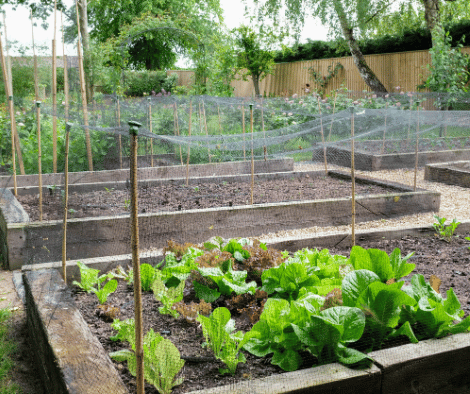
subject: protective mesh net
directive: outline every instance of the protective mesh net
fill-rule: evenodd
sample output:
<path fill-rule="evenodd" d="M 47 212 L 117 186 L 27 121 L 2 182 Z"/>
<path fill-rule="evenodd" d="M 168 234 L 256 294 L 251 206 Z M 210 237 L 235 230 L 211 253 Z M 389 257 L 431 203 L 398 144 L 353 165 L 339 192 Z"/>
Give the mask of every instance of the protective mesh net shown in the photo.
<path fill-rule="evenodd" d="M 0 146 L 3 175 L 0 179 L 2 224 L 2 260 L 9 269 L 52 263 L 59 270 L 65 249 L 70 280 L 80 280 L 77 259 L 104 273 L 121 265 L 120 286 L 106 301 L 110 309 L 92 317 L 100 327 L 117 310 L 121 321 L 134 315 L 123 279 L 131 262 L 131 194 L 129 121 L 138 122 L 138 201 L 140 262 L 155 266 L 163 260 L 161 281 L 154 292 L 144 292 L 144 310 L 160 307 L 156 322 L 145 320 L 144 333 L 151 327 L 175 343 L 186 363 L 182 375 L 188 377 L 174 392 L 182 393 L 207 387 L 207 381 L 196 379 L 201 362 L 214 365 L 213 374 L 230 363 L 228 356 L 201 349 L 203 334 L 196 318 L 224 306 L 236 321 L 236 331 L 249 332 L 255 322 L 260 333 L 241 350 L 249 361 L 238 365 L 235 375 L 245 383 L 247 392 L 253 391 L 264 370 L 271 375 L 337 361 L 344 365 L 367 363 L 362 353 L 456 332 L 452 325 L 468 316 L 469 281 L 464 280 L 470 263 L 465 236 L 470 235 L 468 222 L 470 142 L 470 97 L 423 93 L 391 94 L 379 98 L 369 93 L 340 92 L 323 100 L 314 95 L 283 98 L 248 98 L 182 97 L 165 94 L 141 99 L 126 99 L 102 95 L 84 109 L 79 100 L 72 100 L 70 106 L 42 103 L 39 109 L 32 103 L 16 109 L 20 152 L 15 159 L 17 177 L 13 177 L 11 128 L 5 121 Z M 42 201 L 39 205 L 38 114 L 41 120 Z M 288 385 L 319 384 L 325 371 L 320 367 L 310 382 L 302 375 Z M 195 347 L 187 345 L 181 330 L 189 330 L 200 340 Z M 97 302 L 95 294 L 78 294 L 82 308 Z M 345 284 L 364 279 L 364 286 L 354 296 Z M 65 189 L 66 129 L 69 133 L 67 197 Z M 183 299 L 173 308 L 167 302 L 186 286 Z M 380 252 L 350 251 L 354 240 L 357 246 L 384 250 Z M 267 360 L 261 369 L 255 368 L 254 354 Z M 240 339 L 226 337 L 225 351 Z M 57 124 L 57 148 L 53 148 L 53 123 Z M 317 333 L 327 331 L 330 339 L 323 344 Z M 65 212 L 67 216 L 66 249 L 63 242 Z M 462 222 L 453 236 L 451 220 Z M 347 319 L 354 321 L 355 329 L 344 328 Z M 382 356 L 394 363 L 395 352 Z M 281 342 L 271 342 L 274 336 L 286 336 Z M 468 318 L 458 328 L 466 332 Z M 284 326 L 277 317 L 289 316 Z M 378 383 L 371 376 L 370 387 Z M 170 321 L 176 313 L 183 316 Z"/>

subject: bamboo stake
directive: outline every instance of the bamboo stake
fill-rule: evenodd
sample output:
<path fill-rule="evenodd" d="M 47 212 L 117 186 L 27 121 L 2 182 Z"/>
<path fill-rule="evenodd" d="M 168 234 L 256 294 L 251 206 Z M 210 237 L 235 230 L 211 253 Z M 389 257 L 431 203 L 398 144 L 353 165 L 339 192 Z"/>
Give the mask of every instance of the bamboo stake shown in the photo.
<path fill-rule="evenodd" d="M 122 142 L 121 135 L 120 133 L 118 137 L 119 149 L 119 157 L 120 169 L 124 168 L 123 167 L 122 160 Z M 118 96 L 117 101 L 117 123 L 119 129 L 121 125 L 120 104 L 120 101 Z"/>
<path fill-rule="evenodd" d="M 407 133 L 407 138 L 406 145 L 408 146 L 410 135 L 411 125 L 412 107 L 412 97 L 410 97 L 410 101 L 409 118 L 409 123 Z"/>
<path fill-rule="evenodd" d="M 383 154 L 385 150 L 385 142 L 387 126 L 387 117 L 388 105 L 388 101 L 385 106 L 385 113 L 384 126 L 383 139 L 382 143 L 381 154 Z"/>
<path fill-rule="evenodd" d="M 149 130 L 151 134 L 153 133 L 152 124 L 152 112 L 151 103 L 151 99 L 150 97 L 148 98 L 149 102 L 149 109 L 148 107 L 149 115 Z M 153 143 L 153 139 L 154 138 L 150 137 L 150 141 L 151 167 L 154 167 L 154 156 Z"/>
<path fill-rule="evenodd" d="M 188 141 L 187 151 L 187 155 L 186 172 L 186 186 L 190 185 L 189 184 L 189 170 L 190 150 L 190 145 Z M 189 137 L 191 136 L 191 132 L 192 112 L 192 101 L 190 101 L 189 117 L 189 121 L 188 132 Z"/>
<path fill-rule="evenodd" d="M 333 117 L 331 121 L 330 128 L 328 138 L 328 142 L 332 141 L 331 140 L 331 135 L 334 119 L 333 121 Z M 335 108 L 337 99 L 337 95 L 338 91 L 336 90 L 334 100 L 332 116 L 333 115 L 335 114 Z"/>
<path fill-rule="evenodd" d="M 267 161 L 267 155 L 266 136 L 265 131 L 264 116 L 263 99 L 261 99 L 261 120 L 263 135 L 265 143 L 264 148 L 263 146 L 264 154 L 264 160 Z"/>
<path fill-rule="evenodd" d="M 355 244 L 355 221 L 356 217 L 355 204 L 355 161 L 354 154 L 355 156 L 354 149 L 354 107 L 350 107 L 351 115 L 351 170 L 352 192 L 352 220 L 351 225 L 352 225 L 351 229 L 352 229 L 351 235 L 352 241 L 352 246 L 356 245 Z"/>
<path fill-rule="evenodd" d="M 136 366 L 136 381 L 138 394 L 144 394 L 144 373 L 143 334 L 142 317 L 141 282 L 139 255 L 139 237 L 138 214 L 137 173 L 137 148 L 138 144 L 137 139 L 138 131 L 141 124 L 134 121 L 129 121 L 129 132 L 131 140 L 130 169 L 131 193 L 131 235 L 132 259 L 134 282 L 135 327 L 135 344 Z"/>
<path fill-rule="evenodd" d="M 56 42 L 54 38 L 52 41 L 52 108 L 53 114 L 52 118 L 53 134 L 53 172 L 57 174 L 57 116 L 56 112 L 57 108 L 57 75 L 56 52 Z"/>
<path fill-rule="evenodd" d="M 69 93 L 68 72 L 68 66 L 67 57 L 65 53 L 65 42 L 64 37 L 63 18 L 63 14 L 61 10 L 61 17 L 62 33 L 63 55 L 64 80 L 64 91 L 65 113 L 65 118 L 66 122 L 68 121 L 69 117 Z"/>
<path fill-rule="evenodd" d="M 217 105 L 218 113 L 218 114 L 219 130 L 222 135 L 222 129 L 221 120 L 220 109 L 219 105 Z"/>
<path fill-rule="evenodd" d="M 36 105 L 37 109 L 36 113 L 37 119 L 37 130 L 38 152 L 38 178 L 39 200 L 39 221 L 43 220 L 43 201 L 42 178 L 42 160 L 41 137 L 41 133 L 40 110 L 40 106 L 41 102 L 36 100 Z"/>
<path fill-rule="evenodd" d="M 251 205 L 255 204 L 254 203 L 254 160 L 253 139 L 253 104 L 250 104 L 250 122 L 251 142 Z"/>
<path fill-rule="evenodd" d="M 85 88 L 85 78 L 84 73 L 83 58 L 81 50 L 80 26 L 79 17 L 78 6 L 78 2 L 76 1 L 77 24 L 78 30 L 78 43 L 77 41 L 78 59 L 79 66 L 80 84 L 81 96 L 83 112 L 85 131 L 85 135 L 87 150 L 88 161 L 89 171 L 93 171 L 93 163 L 90 137 L 89 130 L 87 103 Z"/>
<path fill-rule="evenodd" d="M 30 15 L 32 31 L 32 46 L 33 52 L 34 72 L 34 79 L 35 97 L 35 101 L 38 102 L 39 100 L 39 90 L 38 71 L 38 67 L 37 58 L 35 50 L 34 31 L 34 27 L 32 11 L 30 8 Z"/>
<path fill-rule="evenodd" d="M 64 210 L 63 231 L 62 254 L 62 263 L 63 279 L 66 283 L 66 256 L 67 234 L 67 225 L 68 203 L 68 186 L 69 182 L 68 165 L 69 144 L 70 130 L 72 125 L 70 123 L 66 123 L 65 147 L 64 158 L 64 176 L 65 180 L 64 189 Z"/>
<path fill-rule="evenodd" d="M 17 185 L 16 170 L 15 147 L 15 135 L 14 131 L 15 117 L 13 105 L 13 98 L 10 93 L 7 70 L 6 69 L 6 65 L 5 58 L 3 52 L 3 47 L 1 37 L 1 32 L 0 35 L 0 51 L 2 70 L 3 77 L 7 99 L 9 100 L 9 111 L 11 123 L 11 136 L 12 158 L 13 181 L 14 185 L 14 195 L 17 196 Z"/>
<path fill-rule="evenodd" d="M 245 118 L 244 105 L 242 105 L 242 123 L 243 141 L 243 152 L 244 162 L 246 159 L 246 155 L 245 138 Z"/>
<path fill-rule="evenodd" d="M 202 102 L 203 118 L 204 123 L 205 131 L 206 136 L 208 137 L 208 131 L 206 115 L 204 102 Z M 210 148 L 208 148 L 208 153 L 209 163 L 211 163 L 211 157 Z"/>
<path fill-rule="evenodd" d="M 416 136 L 415 157 L 415 162 L 414 177 L 413 190 L 416 191 L 417 189 L 417 174 L 419 158 L 418 154 L 419 148 L 419 140 L 420 124 L 419 111 L 420 107 L 418 102 L 417 113 L 417 127 Z"/>
<path fill-rule="evenodd" d="M 8 97 L 12 96 L 11 97 L 11 102 L 13 116 L 14 114 L 13 88 L 12 86 L 12 77 L 11 64 L 9 52 L 9 48 L 7 36 L 7 28 L 5 19 L 6 17 L 5 12 L 3 12 L 3 19 L 5 35 L 6 53 L 6 59 L 7 63 L 6 66 L 7 77 L 7 81 L 9 88 L 9 92 Z M 16 120 L 15 115 L 12 119 L 15 121 L 11 123 L 12 135 L 14 135 L 14 141 L 21 175 L 25 174 L 24 166 L 20 144 L 19 136 L 17 132 L 16 124 Z"/>
<path fill-rule="evenodd" d="M 177 105 L 175 101 L 174 108 L 174 113 L 175 131 L 175 135 L 179 136 L 180 135 L 179 128 L 178 118 Z M 182 149 L 181 144 L 179 144 L 179 148 L 181 165 L 183 166 Z"/>
<path fill-rule="evenodd" d="M 321 135 L 322 140 L 324 157 L 325 175 L 329 174 L 328 173 L 327 164 L 327 158 L 325 141 L 323 129 L 322 113 L 321 108 L 320 102 L 320 98 L 321 97 L 317 96 L 317 100 L 320 117 Z"/>

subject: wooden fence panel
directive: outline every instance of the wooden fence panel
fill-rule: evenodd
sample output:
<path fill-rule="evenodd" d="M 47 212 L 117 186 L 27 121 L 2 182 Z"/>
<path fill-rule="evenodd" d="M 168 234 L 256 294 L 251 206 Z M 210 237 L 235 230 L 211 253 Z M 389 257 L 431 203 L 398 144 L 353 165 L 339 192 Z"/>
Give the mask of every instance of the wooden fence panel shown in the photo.
<path fill-rule="evenodd" d="M 310 90 L 318 89 L 310 70 L 312 67 L 319 75 L 328 76 L 328 65 L 333 69 L 338 62 L 344 67 L 336 77 L 332 78 L 326 87 L 326 94 L 331 93 L 343 86 L 352 92 L 371 91 L 361 77 L 351 57 L 311 60 L 287 63 L 276 63 L 273 73 L 260 82 L 260 90 L 262 94 L 276 96 L 298 94 L 299 96 L 305 94 L 306 83 L 310 85 Z M 365 56 L 366 61 L 389 92 L 396 92 L 399 85 L 401 92 L 417 91 L 417 86 L 423 82 L 428 74 L 426 66 L 431 60 L 430 54 L 428 50 L 387 54 L 369 55 Z M 231 84 L 234 88 L 234 95 L 238 97 L 249 97 L 255 95 L 251 78 L 247 81 L 235 80 Z M 177 73 L 180 77 L 177 83 L 187 86 L 193 83 L 192 71 L 169 71 L 168 73 Z M 462 53 L 470 54 L 470 47 L 463 47 Z"/>

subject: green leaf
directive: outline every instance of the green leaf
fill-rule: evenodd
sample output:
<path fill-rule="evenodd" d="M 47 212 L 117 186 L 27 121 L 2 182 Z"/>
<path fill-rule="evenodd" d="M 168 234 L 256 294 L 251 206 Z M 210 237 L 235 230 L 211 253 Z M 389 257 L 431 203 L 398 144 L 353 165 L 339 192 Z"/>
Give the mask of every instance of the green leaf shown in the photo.
<path fill-rule="evenodd" d="M 117 280 L 113 279 L 109 281 L 99 290 L 94 289 L 92 290 L 97 296 L 100 304 L 104 304 L 106 301 L 108 296 L 112 293 L 117 289 L 118 284 Z"/>
<path fill-rule="evenodd" d="M 415 335 L 412 329 L 411 325 L 409 321 L 407 321 L 402 325 L 401 325 L 399 329 L 393 331 L 388 337 L 389 338 L 393 338 L 401 336 L 405 336 L 408 337 L 411 343 L 418 343 L 418 340 Z"/>
<path fill-rule="evenodd" d="M 195 290 L 196 297 L 203 300 L 208 303 L 211 303 L 215 301 L 220 297 L 221 293 L 214 289 L 212 289 L 196 281 L 193 281 L 193 285 Z"/>
<path fill-rule="evenodd" d="M 415 269 L 416 265 L 405 262 L 414 255 L 414 252 L 409 253 L 408 255 L 403 258 L 401 256 L 401 252 L 399 248 L 395 248 L 390 256 L 390 261 L 394 275 L 394 278 L 397 280 L 408 275 Z"/>
<path fill-rule="evenodd" d="M 117 351 L 109 353 L 109 357 L 119 362 L 121 362 L 128 361 L 130 358 L 135 357 L 134 353 L 128 349 L 122 349 Z"/>
<path fill-rule="evenodd" d="M 157 274 L 161 274 L 159 270 L 156 273 L 156 270 L 149 264 L 143 263 L 145 264 L 141 264 L 140 268 L 141 282 L 142 290 L 145 291 L 150 291 L 151 289 L 151 285 L 154 279 Z"/>
<path fill-rule="evenodd" d="M 362 364 L 365 363 L 363 366 L 368 366 L 372 363 L 372 359 L 365 354 L 355 349 L 345 347 L 344 345 L 339 344 L 335 350 L 336 356 L 337 354 L 337 359 L 340 363 L 348 365 Z"/>
<path fill-rule="evenodd" d="M 371 283 L 376 282 L 380 282 L 378 275 L 371 271 L 366 269 L 362 269 L 355 271 L 353 271 L 346 275 L 342 282 L 342 291 L 343 305 L 352 307 L 356 306 L 357 300 L 361 294 Z"/>
<path fill-rule="evenodd" d="M 300 366 L 302 362 L 302 358 L 298 352 L 292 349 L 288 349 L 284 351 L 274 351 L 274 353 L 271 362 L 273 365 L 277 365 L 285 371 L 293 371 L 297 370 Z"/>
<path fill-rule="evenodd" d="M 77 260 L 77 266 L 79 267 L 81 279 L 81 283 L 74 281 L 73 283 L 88 293 L 92 291 L 93 286 L 98 283 L 98 277 L 100 270 L 90 268 L 85 264 Z"/>
<path fill-rule="evenodd" d="M 360 339 L 363 333 L 365 326 L 365 317 L 363 313 L 359 308 L 356 308 L 341 306 L 329 308 L 320 313 L 321 317 L 329 322 L 337 328 L 340 334 L 340 342 L 345 343 L 354 342 Z"/>

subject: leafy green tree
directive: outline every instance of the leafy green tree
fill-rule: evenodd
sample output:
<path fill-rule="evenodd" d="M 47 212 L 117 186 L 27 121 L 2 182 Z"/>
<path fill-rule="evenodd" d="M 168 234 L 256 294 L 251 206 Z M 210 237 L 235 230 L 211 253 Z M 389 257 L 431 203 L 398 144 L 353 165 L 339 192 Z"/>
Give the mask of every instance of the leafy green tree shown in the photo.
<path fill-rule="evenodd" d="M 355 36 L 355 29 L 361 30 L 373 16 L 380 13 L 390 2 L 386 0 L 254 0 L 259 7 L 260 13 L 260 18 L 265 16 L 275 20 L 279 23 L 280 15 L 285 15 L 290 23 L 298 32 L 304 24 L 306 16 L 312 15 L 319 17 L 322 23 L 329 26 L 331 31 L 338 36 L 341 34 L 347 42 L 355 64 L 360 74 L 364 81 L 374 92 L 385 93 L 386 89 L 366 62 L 363 54 L 360 49 Z"/>
<path fill-rule="evenodd" d="M 235 37 L 235 41 L 239 50 L 237 54 L 237 65 L 238 69 L 242 74 L 243 79 L 246 79 L 249 75 L 252 79 L 256 97 L 260 96 L 259 82 L 272 72 L 274 64 L 274 52 L 263 48 L 261 34 L 257 34 L 251 27 L 243 25 L 238 28 L 233 30 Z"/>

